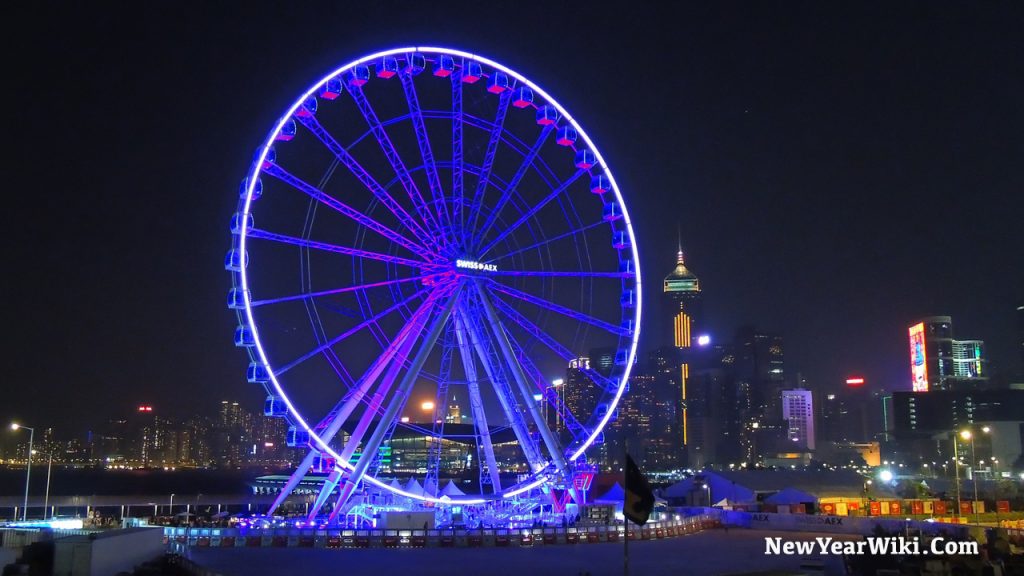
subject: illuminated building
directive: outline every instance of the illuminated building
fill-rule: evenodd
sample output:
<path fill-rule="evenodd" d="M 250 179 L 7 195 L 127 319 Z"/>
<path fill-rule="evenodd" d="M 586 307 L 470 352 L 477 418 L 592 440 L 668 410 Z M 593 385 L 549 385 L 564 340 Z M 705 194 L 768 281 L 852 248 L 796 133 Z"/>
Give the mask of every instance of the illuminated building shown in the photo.
<path fill-rule="evenodd" d="M 677 262 L 675 267 L 665 278 L 663 284 L 663 292 L 667 301 L 671 304 L 672 324 L 672 342 L 675 347 L 684 350 L 691 348 L 696 338 L 696 329 L 701 297 L 701 290 L 698 278 L 686 267 L 681 245 L 677 253 Z M 679 423 L 681 448 L 685 451 L 689 445 L 688 382 L 690 375 L 690 365 L 685 361 L 678 365 L 679 411 Z"/>
<path fill-rule="evenodd" d="M 948 316 L 934 316 L 923 319 L 908 328 L 911 375 L 911 389 L 915 392 L 926 392 L 932 390 L 972 389 L 987 383 L 988 373 L 984 351 L 984 342 L 979 340 L 954 341 L 952 319 Z"/>
<path fill-rule="evenodd" d="M 813 395 L 810 390 L 802 389 L 795 389 L 791 390 L 783 390 L 781 394 L 783 418 L 787 426 L 787 438 L 793 446 L 800 449 L 813 451 L 815 447 L 815 437 Z"/>

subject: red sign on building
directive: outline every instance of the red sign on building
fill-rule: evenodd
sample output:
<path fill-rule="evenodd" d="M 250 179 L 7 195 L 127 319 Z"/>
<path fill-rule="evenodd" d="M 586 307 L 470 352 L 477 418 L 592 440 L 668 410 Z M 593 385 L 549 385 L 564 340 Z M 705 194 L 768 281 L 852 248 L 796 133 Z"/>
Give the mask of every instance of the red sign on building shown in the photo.
<path fill-rule="evenodd" d="M 969 501 L 962 501 L 960 504 L 960 514 L 968 515 L 972 513 L 972 503 Z"/>
<path fill-rule="evenodd" d="M 915 515 L 920 515 L 924 514 L 924 502 L 916 500 L 911 502 L 911 513 Z"/>
<path fill-rule="evenodd" d="M 997 512 L 1002 513 L 1010 513 L 1010 503 L 1006 500 L 1001 501 L 997 501 L 996 506 Z"/>
<path fill-rule="evenodd" d="M 943 515 L 947 514 L 948 509 L 947 502 L 943 501 L 934 502 L 933 510 L 935 515 Z"/>
<path fill-rule="evenodd" d="M 869 514 L 872 516 L 876 516 L 881 515 L 881 502 L 873 501 L 869 503 Z"/>
<path fill-rule="evenodd" d="M 836 508 L 835 504 L 831 503 L 821 503 L 821 509 L 822 513 L 829 515 L 834 515 L 836 512 Z"/>
<path fill-rule="evenodd" d="M 890 504 L 890 514 L 895 515 L 901 515 L 901 511 L 902 509 L 900 501 L 891 501 Z"/>

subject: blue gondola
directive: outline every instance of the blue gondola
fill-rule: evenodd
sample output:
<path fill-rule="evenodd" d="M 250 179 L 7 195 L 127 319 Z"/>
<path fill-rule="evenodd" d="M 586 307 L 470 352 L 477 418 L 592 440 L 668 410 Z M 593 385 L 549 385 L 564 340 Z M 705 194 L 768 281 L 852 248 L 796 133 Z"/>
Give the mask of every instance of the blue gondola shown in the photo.
<path fill-rule="evenodd" d="M 556 139 L 556 143 L 562 146 L 571 146 L 577 139 L 577 132 L 573 126 L 566 126 L 559 129 Z"/>
<path fill-rule="evenodd" d="M 628 260 L 622 260 L 619 265 L 619 272 L 627 275 L 631 276 L 635 275 L 635 266 L 632 260 L 626 259 Z"/>
<path fill-rule="evenodd" d="M 517 108 L 524 108 L 533 104 L 534 96 L 533 90 L 526 86 L 521 86 L 515 90 L 512 101 L 512 105 Z"/>
<path fill-rule="evenodd" d="M 612 188 L 609 180 L 605 175 L 602 174 L 591 177 L 591 192 L 597 194 L 603 194 L 607 192 Z"/>
<path fill-rule="evenodd" d="M 254 224 L 254 220 L 252 214 L 235 213 L 231 218 L 230 229 L 232 234 L 241 234 L 244 230 L 246 233 L 252 230 Z"/>
<path fill-rule="evenodd" d="M 263 189 L 261 180 L 257 178 L 253 187 L 252 200 L 258 200 L 262 195 Z M 248 192 L 249 177 L 242 180 L 239 189 L 239 197 L 245 197 Z"/>
<path fill-rule="evenodd" d="M 287 407 L 282 397 L 273 395 L 268 395 L 265 401 L 264 410 L 264 415 L 268 417 L 282 417 L 287 415 Z"/>
<path fill-rule="evenodd" d="M 395 76 L 398 72 L 399 66 L 397 58 L 393 56 L 384 56 L 376 67 L 376 74 L 378 78 L 389 79 Z"/>
<path fill-rule="evenodd" d="M 620 324 L 620 328 L 628 334 L 632 334 L 635 329 L 635 322 L 631 319 L 624 319 Z"/>
<path fill-rule="evenodd" d="M 466 83 L 473 84 L 477 82 L 483 75 L 481 67 L 479 63 L 473 61 L 469 61 L 464 64 L 462 75 L 462 81 Z"/>
<path fill-rule="evenodd" d="M 636 303 L 634 290 L 630 289 L 626 289 L 622 294 L 620 298 L 620 303 L 623 307 L 630 308 L 635 307 Z"/>
<path fill-rule="evenodd" d="M 275 141 L 291 141 L 294 137 L 296 133 L 296 125 L 295 121 L 289 118 L 282 126 L 281 130 L 275 135 Z"/>
<path fill-rule="evenodd" d="M 320 92 L 319 96 L 326 100 L 334 100 L 339 97 L 343 90 L 343 82 L 338 78 L 330 78 L 324 85 Z"/>
<path fill-rule="evenodd" d="M 266 366 L 259 362 L 251 362 L 247 369 L 246 376 L 248 383 L 257 383 L 262 384 L 270 381 L 270 376 Z"/>
<path fill-rule="evenodd" d="M 453 72 L 455 68 L 454 59 L 448 55 L 441 55 L 435 64 L 433 75 L 440 77 L 449 77 Z"/>
<path fill-rule="evenodd" d="M 245 325 L 241 325 L 236 328 L 234 334 L 234 345 L 237 347 L 251 347 L 255 346 L 255 337 L 250 327 Z"/>
<path fill-rule="evenodd" d="M 488 80 L 488 84 L 487 89 L 489 93 L 499 94 L 510 89 L 510 81 L 507 75 L 499 71 L 495 71 Z"/>
<path fill-rule="evenodd" d="M 245 307 L 245 303 L 246 293 L 240 288 L 233 288 L 229 290 L 227 301 L 229 309 L 235 310 L 244 309 Z"/>
<path fill-rule="evenodd" d="M 357 65 L 347 72 L 345 74 L 345 79 L 347 84 L 358 87 L 364 85 L 369 79 L 370 75 L 368 66 L 362 65 Z"/>
<path fill-rule="evenodd" d="M 631 241 L 628 234 L 625 230 L 621 230 L 613 233 L 613 240 L 612 244 L 614 248 L 620 250 L 628 248 L 631 246 Z"/>
<path fill-rule="evenodd" d="M 591 151 L 587 149 L 584 149 L 577 151 L 574 162 L 577 168 L 586 170 L 596 165 L 597 161 L 596 155 Z"/>
<path fill-rule="evenodd" d="M 604 220 L 609 222 L 618 220 L 622 218 L 621 210 L 616 202 L 609 202 L 604 205 L 602 216 Z"/>
<path fill-rule="evenodd" d="M 318 106 L 317 100 L 315 96 L 311 96 L 306 99 L 296 112 L 296 116 L 303 118 L 308 118 L 313 116 L 316 114 Z"/>
<path fill-rule="evenodd" d="M 295 426 L 289 426 L 286 437 L 286 445 L 289 447 L 298 447 L 307 445 L 310 440 L 309 432 L 304 429 L 301 429 Z"/>
<path fill-rule="evenodd" d="M 555 123 L 558 118 L 557 110 L 552 105 L 543 105 L 537 109 L 536 116 L 536 121 L 538 125 L 547 126 Z"/>
<path fill-rule="evenodd" d="M 425 68 L 426 64 L 424 54 L 416 52 L 418 53 L 413 53 L 408 56 L 407 63 L 405 69 L 406 72 L 411 75 L 419 75 Z"/>
<path fill-rule="evenodd" d="M 262 161 L 261 169 L 267 169 L 268 167 L 276 162 L 276 152 L 272 146 L 267 151 Z M 260 162 L 260 158 L 262 151 L 262 149 L 259 150 L 258 149 L 254 158 L 254 162 Z"/>
<path fill-rule="evenodd" d="M 241 250 L 232 248 L 226 253 L 224 266 L 226 270 L 237 272 L 242 271 L 248 264 L 248 254 L 241 251 Z"/>

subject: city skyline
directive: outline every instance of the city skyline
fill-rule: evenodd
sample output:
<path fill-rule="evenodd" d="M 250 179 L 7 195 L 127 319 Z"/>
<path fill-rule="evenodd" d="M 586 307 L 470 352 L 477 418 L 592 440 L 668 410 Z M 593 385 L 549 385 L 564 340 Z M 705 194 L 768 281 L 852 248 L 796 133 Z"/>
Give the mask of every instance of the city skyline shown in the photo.
<path fill-rule="evenodd" d="M 19 242 L 4 258 L 17 308 L 8 313 L 13 333 L 6 416 L 33 424 L 85 426 L 90 415 L 120 404 L 152 403 L 177 413 L 228 397 L 257 405 L 263 399 L 245 382 L 231 338 L 234 322 L 223 306 L 226 284 L 221 265 L 237 182 L 261 133 L 293 94 L 329 63 L 410 39 L 371 30 L 381 18 L 396 19 L 422 41 L 438 39 L 510 61 L 589 118 L 618 117 L 622 122 L 595 121 L 593 128 L 613 162 L 635 218 L 649 303 L 657 300 L 658 281 L 673 262 L 679 224 L 687 264 L 701 278 L 708 329 L 717 339 L 730 339 L 735 327 L 749 323 L 785 336 L 787 358 L 814 386 L 841 385 L 846 375 L 863 374 L 871 386 L 909 387 L 905 329 L 917 318 L 942 314 L 956 318 L 958 332 L 984 341 L 991 371 L 1020 371 L 1014 315 L 1024 288 L 1024 249 L 1013 235 L 1023 182 L 1014 165 L 1024 118 L 1012 95 L 1021 93 L 1020 77 L 1006 73 L 1018 47 L 998 10 L 931 8 L 852 9 L 849 15 L 803 4 L 782 9 L 793 21 L 760 27 L 771 15 L 755 7 L 737 26 L 728 8 L 653 9 L 635 17 L 659 22 L 648 37 L 630 44 L 608 43 L 587 31 L 614 27 L 609 14 L 587 14 L 590 26 L 559 27 L 557 17 L 513 43 L 451 20 L 411 15 L 387 3 L 371 7 L 347 37 L 327 46 L 318 37 L 258 39 L 213 7 L 204 19 L 158 11 L 104 16 L 67 12 L 48 22 L 51 31 L 90 48 L 74 54 L 43 44 L 30 24 L 21 39 L 44 65 L 15 64 L 20 111 L 12 128 L 26 140 L 19 153 L 49 148 L 56 133 L 74 153 L 58 162 L 61 185 L 38 201 L 54 169 L 52 158 L 32 152 L 14 162 L 15 187 L 36 193 L 16 197 L 9 232 Z M 549 36 L 601 65 L 569 67 L 545 57 Z M 666 332 L 658 306 L 645 310 L 643 354 L 667 343 L 652 338 Z M 818 17 L 836 26 L 834 42 L 808 25 Z M 624 74 L 630 78 L 628 91 L 598 90 Z M 290 14 L 261 14 L 254 23 L 268 26 L 272 16 L 294 24 Z M 528 15 L 510 14 L 512 27 Z M 864 34 L 874 43 L 849 43 Z M 970 42 L 983 31 L 988 42 Z"/>

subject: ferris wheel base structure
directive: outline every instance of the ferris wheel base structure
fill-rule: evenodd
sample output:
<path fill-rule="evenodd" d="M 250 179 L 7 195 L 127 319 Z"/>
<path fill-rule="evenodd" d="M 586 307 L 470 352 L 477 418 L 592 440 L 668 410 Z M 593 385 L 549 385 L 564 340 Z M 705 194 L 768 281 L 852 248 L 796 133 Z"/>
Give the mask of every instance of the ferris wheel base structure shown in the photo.
<path fill-rule="evenodd" d="M 478 55 L 446 48 L 406 47 L 371 54 L 334 69 L 299 96 L 275 124 L 255 156 L 240 189 L 238 209 L 231 219 L 232 245 L 224 262 L 233 279 L 227 303 L 238 319 L 233 342 L 248 355 L 247 381 L 266 391 L 265 414 L 288 421 L 287 446 L 307 450 L 299 466 L 281 486 L 268 516 L 290 510 L 314 525 L 374 527 L 383 512 L 432 511 L 435 525 L 497 526 L 549 522 L 575 515 L 585 502 L 596 468 L 585 458 L 615 415 L 635 360 L 642 306 L 641 276 L 633 225 L 615 178 L 592 140 L 570 113 L 539 86 L 508 67 Z M 425 463 L 415 474 L 384 459 L 398 433 L 424 439 Z M 614 368 L 602 371 L 575 361 L 595 346 L 614 350 Z M 411 422 L 409 400 L 427 394 L 434 398 L 428 422 Z M 458 397 L 468 400 L 469 434 L 449 421 L 449 406 Z M 575 362 L 578 375 L 571 391 L 560 388 L 555 377 Z M 467 447 L 464 462 L 451 463 L 452 442 Z M 477 480 L 455 484 L 469 472 Z"/>

